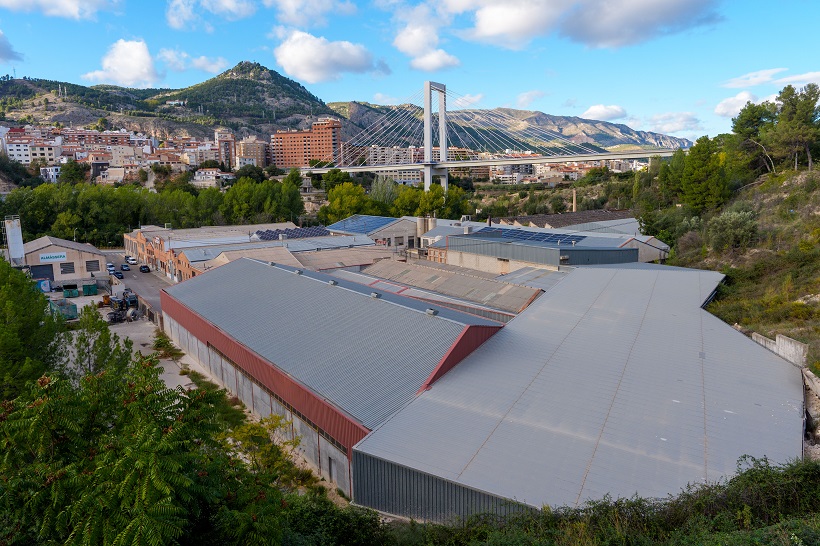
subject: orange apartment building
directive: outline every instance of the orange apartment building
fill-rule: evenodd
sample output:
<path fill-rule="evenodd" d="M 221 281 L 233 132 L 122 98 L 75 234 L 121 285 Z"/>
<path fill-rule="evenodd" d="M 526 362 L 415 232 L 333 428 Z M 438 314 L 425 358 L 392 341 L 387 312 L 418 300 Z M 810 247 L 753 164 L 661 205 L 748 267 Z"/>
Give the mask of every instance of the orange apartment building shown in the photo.
<path fill-rule="evenodd" d="M 314 122 L 310 130 L 304 131 L 279 131 L 271 136 L 271 153 L 274 164 L 280 168 L 303 167 L 308 166 L 311 160 L 327 161 L 338 156 L 341 145 L 341 123 L 338 119 L 326 117 Z"/>

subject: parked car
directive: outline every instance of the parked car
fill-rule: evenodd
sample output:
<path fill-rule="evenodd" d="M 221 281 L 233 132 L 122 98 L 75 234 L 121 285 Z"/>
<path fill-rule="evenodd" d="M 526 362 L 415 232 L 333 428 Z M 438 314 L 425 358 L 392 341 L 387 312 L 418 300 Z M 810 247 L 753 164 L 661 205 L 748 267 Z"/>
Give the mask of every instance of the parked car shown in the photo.
<path fill-rule="evenodd" d="M 126 256 L 125 259 L 126 263 L 130 264 L 131 265 L 137 265 L 138 261 L 137 262 L 136 258 L 130 256 Z"/>
<path fill-rule="evenodd" d="M 143 273 L 147 273 L 151 271 L 148 265 L 140 265 L 139 267 L 139 271 Z"/>
<path fill-rule="evenodd" d="M 121 271 L 130 271 L 130 266 L 127 264 L 125 263 L 120 266 Z"/>
<path fill-rule="evenodd" d="M 124 277 L 124 276 L 121 272 L 117 271 L 115 271 L 111 274 L 118 279 L 123 279 Z"/>

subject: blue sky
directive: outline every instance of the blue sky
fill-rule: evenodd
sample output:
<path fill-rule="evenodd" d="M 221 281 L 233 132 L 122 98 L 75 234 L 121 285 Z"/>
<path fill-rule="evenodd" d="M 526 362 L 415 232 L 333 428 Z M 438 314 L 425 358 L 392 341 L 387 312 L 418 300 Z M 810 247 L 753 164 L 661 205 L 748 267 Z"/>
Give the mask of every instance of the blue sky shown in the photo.
<path fill-rule="evenodd" d="M 356 100 L 387 104 L 400 102 L 419 93 L 425 80 L 437 80 L 478 108 L 503 106 L 600 119 L 692 139 L 729 131 L 732 117 L 745 102 L 771 99 L 784 86 L 820 82 L 820 46 L 815 45 L 820 3 L 816 0 L 747 1 L 689 0 L 265 0 L 0 0 L 0 72 L 86 84 L 109 83 L 135 87 L 183 87 L 203 81 L 243 60 L 256 61 L 302 83 L 325 102 Z"/>

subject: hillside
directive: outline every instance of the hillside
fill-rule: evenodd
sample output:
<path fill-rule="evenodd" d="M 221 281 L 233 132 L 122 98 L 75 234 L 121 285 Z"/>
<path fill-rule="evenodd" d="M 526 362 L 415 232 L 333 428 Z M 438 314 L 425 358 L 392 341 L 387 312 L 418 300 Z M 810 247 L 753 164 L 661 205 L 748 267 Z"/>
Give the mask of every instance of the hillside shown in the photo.
<path fill-rule="evenodd" d="M 148 133 L 163 138 L 171 136 L 208 137 L 217 126 L 229 126 L 241 136 L 252 134 L 267 135 L 279 129 L 306 127 L 318 116 L 334 114 L 324 103 L 299 84 L 256 63 L 242 62 L 233 68 L 199 84 L 182 89 L 132 89 L 109 85 L 85 86 L 43 79 L 14 79 L 0 82 L 0 109 L 7 120 L 24 123 L 61 124 L 65 126 L 87 126 L 95 123 L 102 117 L 107 117 L 110 126 Z M 184 106 L 165 104 L 172 100 L 185 102 Z"/>
<path fill-rule="evenodd" d="M 93 125 L 102 117 L 107 118 L 109 126 L 137 131 L 163 138 L 174 136 L 208 137 L 217 126 L 231 127 L 241 138 L 248 135 L 266 136 L 281 129 L 306 128 L 321 115 L 337 115 L 348 121 L 343 128 L 344 138 L 352 138 L 385 114 L 400 108 L 412 110 L 421 125 L 421 108 L 412 105 L 382 106 L 356 101 L 326 104 L 302 85 L 257 63 L 243 61 L 227 71 L 203 82 L 183 89 L 134 89 L 108 85 L 85 86 L 46 79 L 29 78 L 0 81 L 0 116 L 11 122 L 50 124 L 81 127 Z M 690 147 L 690 141 L 669 136 L 633 130 L 627 126 L 598 121 L 550 115 L 539 112 L 504 109 L 490 110 L 520 119 L 516 144 L 521 149 L 534 148 L 523 135 L 528 128 L 535 127 L 553 131 L 575 143 L 595 148 Z M 486 111 L 474 110 L 451 111 L 454 146 L 464 146 L 487 137 L 481 130 L 463 128 L 470 119 Z M 183 105 L 168 105 L 165 101 L 183 101 Z"/>
<path fill-rule="evenodd" d="M 602 149 L 623 151 L 634 149 L 662 147 L 671 148 L 689 148 L 692 144 L 690 140 L 657 133 L 634 130 L 625 125 L 573 117 L 548 115 L 542 112 L 519 110 L 504 108 L 497 108 L 492 110 L 464 109 L 448 111 L 448 118 L 457 134 L 452 139 L 454 143 L 463 142 L 467 144 L 476 137 L 463 127 L 470 125 L 476 118 L 497 115 L 515 119 L 519 121 L 513 133 L 520 139 L 522 149 L 532 146 L 527 143 L 526 133 L 539 129 L 552 132 L 576 144 Z M 402 109 L 409 110 L 421 121 L 422 112 L 420 107 L 413 105 L 381 106 L 354 101 L 329 103 L 330 109 L 359 127 L 367 127 L 386 114 Z"/>

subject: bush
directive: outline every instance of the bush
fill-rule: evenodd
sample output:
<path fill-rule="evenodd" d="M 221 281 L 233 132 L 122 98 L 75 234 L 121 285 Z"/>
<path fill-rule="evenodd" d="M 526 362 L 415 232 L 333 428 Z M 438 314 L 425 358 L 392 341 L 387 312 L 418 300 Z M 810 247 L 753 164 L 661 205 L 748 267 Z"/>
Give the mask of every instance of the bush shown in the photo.
<path fill-rule="evenodd" d="M 710 246 L 717 251 L 733 249 L 746 249 L 757 240 L 758 226 L 754 213 L 750 211 L 727 211 L 709 221 L 707 228 L 707 236 Z"/>

